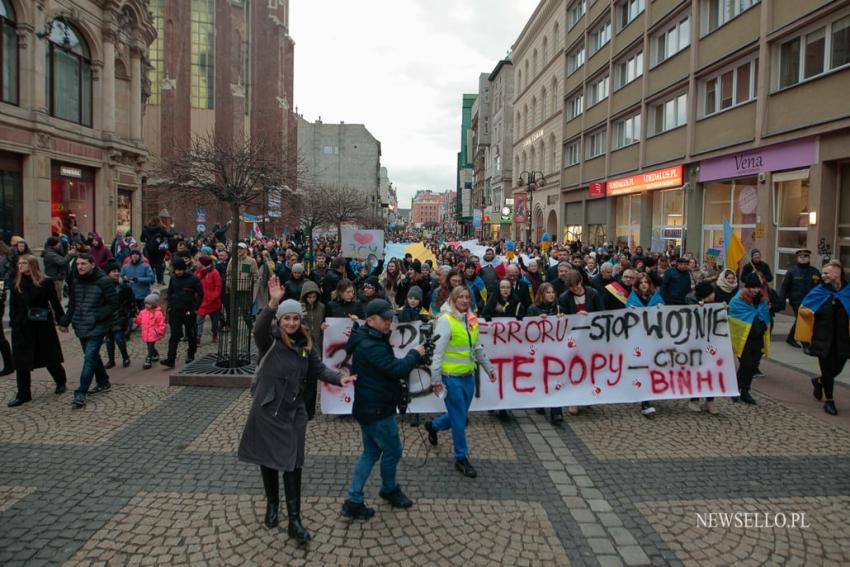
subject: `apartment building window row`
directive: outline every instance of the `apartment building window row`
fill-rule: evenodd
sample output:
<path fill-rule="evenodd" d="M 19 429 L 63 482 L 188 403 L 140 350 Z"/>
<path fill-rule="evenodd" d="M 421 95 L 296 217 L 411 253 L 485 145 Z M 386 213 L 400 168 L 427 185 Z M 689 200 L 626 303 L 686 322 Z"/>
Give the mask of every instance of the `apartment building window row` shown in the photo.
<path fill-rule="evenodd" d="M 615 64 L 616 80 L 616 85 L 618 89 L 623 87 L 643 75 L 643 51 L 641 50 L 621 60 Z"/>
<path fill-rule="evenodd" d="M 587 4 L 587 0 L 575 0 L 568 8 L 568 29 L 572 29 L 584 15 L 586 11 Z"/>
<path fill-rule="evenodd" d="M 600 102 L 609 96 L 609 76 L 606 75 L 597 79 L 588 85 L 587 89 L 588 107 L 590 107 Z"/>
<path fill-rule="evenodd" d="M 700 88 L 702 95 L 703 105 L 702 112 L 703 116 L 708 116 L 754 99 L 757 95 L 758 69 L 758 60 L 754 59 L 724 70 L 702 82 Z"/>
<path fill-rule="evenodd" d="M 579 139 L 566 144 L 564 151 L 564 167 L 570 167 L 578 164 L 581 159 L 581 140 Z"/>
<path fill-rule="evenodd" d="M 567 112 L 568 120 L 571 120 L 579 116 L 583 112 L 583 108 L 584 96 L 582 92 L 573 97 L 568 100 L 567 105 Z"/>
<path fill-rule="evenodd" d="M 18 99 L 18 41 L 15 20 L 15 15 L 11 6 L 7 0 L 0 0 L 0 101 L 17 105 Z"/>
<path fill-rule="evenodd" d="M 654 121 L 654 134 L 659 134 L 684 125 L 687 120 L 687 93 L 683 93 L 672 97 L 652 106 L 652 110 Z"/>
<path fill-rule="evenodd" d="M 778 88 L 784 88 L 844 66 L 850 64 L 850 16 L 845 16 L 809 32 L 785 41 L 780 46 L 778 51 L 779 67 Z"/>
<path fill-rule="evenodd" d="M 653 36 L 651 43 L 653 51 L 653 64 L 658 65 L 689 46 L 690 42 L 690 21 L 689 16 L 686 16 L 672 23 L 662 31 Z"/>
<path fill-rule="evenodd" d="M 599 156 L 605 153 L 606 149 L 606 143 L 607 129 L 603 128 L 587 135 L 586 152 L 586 159 L 591 159 Z"/>
<path fill-rule="evenodd" d="M 618 31 L 626 27 L 640 15 L 645 9 L 645 0 L 624 0 L 616 6 L 616 10 L 618 17 Z"/>
<path fill-rule="evenodd" d="M 614 130 L 613 149 L 618 149 L 640 142 L 641 116 L 639 112 L 637 114 L 615 121 Z"/>
<path fill-rule="evenodd" d="M 595 54 L 599 50 L 611 40 L 611 22 L 609 17 L 607 19 L 591 31 L 589 35 L 589 50 L 591 55 Z"/>
<path fill-rule="evenodd" d="M 580 68 L 584 64 L 585 60 L 585 48 L 583 44 L 572 51 L 568 55 L 568 74 L 571 74 Z"/>
<path fill-rule="evenodd" d="M 721 26 L 725 24 L 755 5 L 759 3 L 759 0 L 702 0 L 701 4 L 702 22 L 702 35 L 706 35 Z"/>

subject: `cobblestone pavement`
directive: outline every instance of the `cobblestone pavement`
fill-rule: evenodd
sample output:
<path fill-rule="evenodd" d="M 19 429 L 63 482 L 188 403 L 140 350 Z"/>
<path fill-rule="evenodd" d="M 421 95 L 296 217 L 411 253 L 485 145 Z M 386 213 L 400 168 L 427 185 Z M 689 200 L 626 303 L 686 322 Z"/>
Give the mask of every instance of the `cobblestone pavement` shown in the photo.
<path fill-rule="evenodd" d="M 11 410 L 5 404 L 14 394 L 14 380 L 0 379 L 0 565 L 38 564 L 369 565 L 497 564 L 520 565 L 845 565 L 850 563 L 850 431 L 829 418 L 811 415 L 760 394 L 755 408 L 719 399 L 720 415 L 692 414 L 684 401 L 660 402 L 655 420 L 643 419 L 635 405 L 593 406 L 555 428 L 534 412 L 516 412 L 508 423 L 485 413 L 472 415 L 469 428 L 471 459 L 480 472 L 476 480 L 462 478 L 452 467 L 450 434 L 443 434 L 435 451 L 425 442 L 423 429 L 402 425 L 405 449 L 398 480 L 417 504 L 409 511 L 395 511 L 378 498 L 377 470 L 367 489 L 367 501 L 377 509 L 376 517 L 367 523 L 345 521 L 338 514 L 359 448 L 359 429 L 351 418 L 320 416 L 309 425 L 304 507 L 305 522 L 315 537 L 307 549 L 294 547 L 282 529 L 266 530 L 261 524 L 264 502 L 257 468 L 239 463 L 234 454 L 251 399 L 244 390 L 176 387 L 135 383 L 136 377 L 153 375 L 134 367 L 108 393 L 90 397 L 86 409 L 71 410 L 69 393 L 57 397 L 43 371 L 36 373 L 33 402 Z"/>

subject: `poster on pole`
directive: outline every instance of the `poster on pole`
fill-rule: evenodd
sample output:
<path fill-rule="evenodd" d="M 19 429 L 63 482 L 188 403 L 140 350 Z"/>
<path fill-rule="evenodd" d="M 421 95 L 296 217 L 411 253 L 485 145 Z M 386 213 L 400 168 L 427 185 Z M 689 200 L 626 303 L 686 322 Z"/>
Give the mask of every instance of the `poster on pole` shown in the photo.
<path fill-rule="evenodd" d="M 496 370 L 497 381 L 491 384 L 482 372 L 479 396 L 473 399 L 472 411 L 571 406 L 738 395 L 734 357 L 728 332 L 726 310 L 720 303 L 701 306 L 667 306 L 642 309 L 628 309 L 581 315 L 513 320 L 481 321 L 479 339 Z M 324 336 L 323 357 L 327 367 L 346 370 L 352 361 L 345 348 L 353 321 L 330 317 Z M 428 368 L 416 368 L 408 377 L 412 402 L 408 411 L 414 413 L 443 412 L 445 404 L 431 392 L 431 377 Z M 329 414 L 345 414 L 351 411 L 354 394 L 354 386 L 342 388 L 322 383 L 321 412 Z M 394 323 L 390 341 L 399 357 L 420 343 L 419 323 Z"/>
<path fill-rule="evenodd" d="M 369 230 L 345 227 L 341 230 L 342 245 L 342 256 L 350 258 L 365 260 L 372 254 L 380 260 L 384 257 L 384 230 Z"/>

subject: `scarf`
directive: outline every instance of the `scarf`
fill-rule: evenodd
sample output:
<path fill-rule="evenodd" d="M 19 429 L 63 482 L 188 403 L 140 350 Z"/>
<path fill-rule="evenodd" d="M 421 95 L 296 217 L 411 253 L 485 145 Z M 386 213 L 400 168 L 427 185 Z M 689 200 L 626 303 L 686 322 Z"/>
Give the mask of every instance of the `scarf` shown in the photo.
<path fill-rule="evenodd" d="M 717 278 L 716 283 L 717 287 L 723 291 L 727 293 L 731 293 L 738 289 L 738 284 L 737 277 L 736 275 L 735 283 L 731 284 L 727 282 L 726 277 L 725 277 L 727 273 L 731 273 L 735 276 L 735 272 L 727 269 Z"/>

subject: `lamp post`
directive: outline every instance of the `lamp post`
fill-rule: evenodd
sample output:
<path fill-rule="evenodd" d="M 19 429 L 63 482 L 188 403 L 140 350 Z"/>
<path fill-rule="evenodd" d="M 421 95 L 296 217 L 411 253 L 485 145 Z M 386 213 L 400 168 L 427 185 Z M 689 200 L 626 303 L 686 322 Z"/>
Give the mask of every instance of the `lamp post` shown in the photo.
<path fill-rule="evenodd" d="M 521 187 L 527 185 L 528 203 L 529 211 L 529 239 L 533 239 L 533 191 L 541 186 L 545 186 L 546 181 L 542 172 L 538 171 L 524 171 L 520 173 L 517 185 Z"/>

